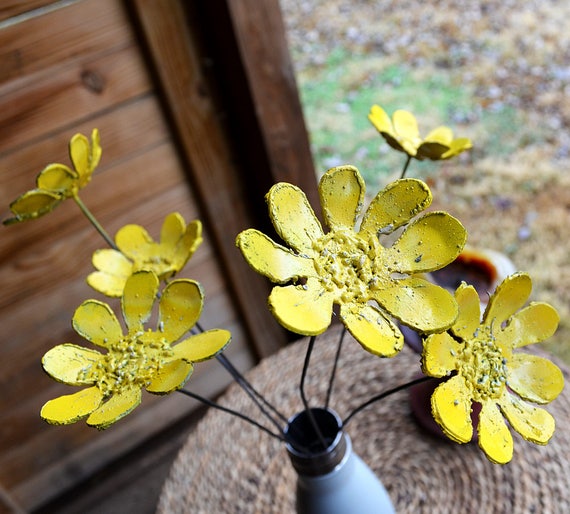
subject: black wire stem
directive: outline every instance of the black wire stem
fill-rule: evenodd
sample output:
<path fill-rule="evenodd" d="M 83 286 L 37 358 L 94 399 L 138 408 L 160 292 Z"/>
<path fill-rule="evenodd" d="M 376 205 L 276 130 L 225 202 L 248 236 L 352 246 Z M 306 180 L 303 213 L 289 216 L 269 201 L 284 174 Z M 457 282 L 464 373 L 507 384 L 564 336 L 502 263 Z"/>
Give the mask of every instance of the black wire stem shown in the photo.
<path fill-rule="evenodd" d="M 248 416 L 232 409 L 221 405 L 209 399 L 185 389 L 178 389 L 179 392 L 209 406 L 235 416 L 247 422 L 263 431 L 269 435 L 283 442 L 287 441 L 281 433 L 277 434 Z"/>
<path fill-rule="evenodd" d="M 259 409 L 276 428 L 282 433 L 283 429 L 279 423 L 268 411 L 265 406 L 285 423 L 289 420 L 281 413 L 260 393 L 255 389 L 252 385 L 231 362 L 222 352 L 216 356 L 217 360 L 226 370 L 256 405 Z M 204 329 L 196 322 L 196 328 L 203 333 Z"/>
<path fill-rule="evenodd" d="M 311 424 L 319 440 L 323 447 L 323 450 L 327 448 L 327 444 L 321 431 L 309 406 L 304 390 L 306 374 L 307 374 L 309 364 L 312 351 L 316 340 L 316 336 L 311 336 L 306 352 L 299 388 L 301 399 Z"/>
<path fill-rule="evenodd" d="M 282 432 L 282 427 L 276 419 L 271 414 L 268 410 L 269 409 L 279 417 L 283 421 L 287 424 L 287 419 L 275 408 L 259 393 L 253 387 L 233 365 L 226 356 L 220 354 L 215 357 L 221 365 L 225 368 L 232 377 L 250 398 L 256 405 L 261 412 L 265 415 L 268 420 L 276 426 L 278 430 Z"/>
<path fill-rule="evenodd" d="M 342 345 L 347 329 L 343 325 L 343 329 L 339 339 L 332 370 L 326 395 L 325 406 L 328 409 L 330 402 L 332 391 L 337 369 L 342 347 Z"/>
<path fill-rule="evenodd" d="M 400 179 L 404 178 L 406 174 L 408 167 L 412 159 L 412 155 L 408 155 L 405 164 L 401 173 Z"/>
<path fill-rule="evenodd" d="M 393 388 L 383 392 L 373 397 L 356 408 L 343 420 L 342 424 L 343 429 L 353 417 L 356 414 L 377 401 L 381 400 L 391 395 L 400 391 L 427 381 L 436 379 L 433 377 L 428 376 L 424 376 Z"/>

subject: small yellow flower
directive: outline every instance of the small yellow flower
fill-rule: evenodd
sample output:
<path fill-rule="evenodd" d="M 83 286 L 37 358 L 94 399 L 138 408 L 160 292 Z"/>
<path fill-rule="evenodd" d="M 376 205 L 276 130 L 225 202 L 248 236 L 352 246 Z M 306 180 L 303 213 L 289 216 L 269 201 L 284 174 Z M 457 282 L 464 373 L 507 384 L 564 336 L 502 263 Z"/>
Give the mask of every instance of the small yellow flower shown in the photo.
<path fill-rule="evenodd" d="M 157 330 L 145 330 L 144 324 L 149 319 L 158 292 L 159 280 L 153 272 L 143 271 L 134 274 L 128 279 L 122 299 L 122 310 L 127 330 L 125 335 L 110 306 L 96 300 L 86 300 L 76 311 L 73 317 L 73 326 L 76 332 L 91 343 L 106 350 L 105 353 L 68 343 L 56 346 L 44 355 L 42 364 L 46 372 L 56 380 L 72 386 L 92 386 L 78 392 L 48 401 L 41 410 L 41 418 L 52 424 L 71 424 L 87 416 L 87 425 L 104 429 L 128 414 L 141 403 L 141 388 L 155 394 L 166 394 L 182 387 L 193 372 L 193 364 L 213 357 L 229 343 L 231 337 L 229 331 L 216 329 L 185 338 L 177 344 L 173 344 L 190 330 L 199 319 L 203 305 L 203 294 L 198 282 L 186 279 L 174 280 L 166 286 L 159 300 Z"/>
<path fill-rule="evenodd" d="M 96 290 L 110 297 L 120 297 L 126 282 L 133 273 L 143 270 L 153 271 L 161 280 L 169 278 L 182 269 L 202 242 L 202 227 L 199 219 L 187 224 L 179 213 L 170 213 L 163 222 L 159 243 L 155 242 L 143 227 L 133 224 L 124 226 L 117 232 L 115 239 L 118 250 L 112 249 L 101 249 L 94 252 L 92 259 L 93 265 L 98 271 L 91 273 L 87 278 L 88 284 Z"/>
<path fill-rule="evenodd" d="M 555 426 L 554 418 L 545 410 L 527 403 L 545 404 L 556 398 L 563 388 L 564 380 L 561 370 L 547 359 L 527 353 L 515 353 L 514 350 L 544 340 L 552 335 L 558 326 L 559 318 L 556 310 L 546 303 L 534 302 L 522 309 L 530 294 L 532 285 L 530 277 L 524 273 L 516 273 L 506 278 L 497 288 L 488 303 L 481 322 L 480 299 L 474 288 L 464 283 L 456 290 L 456 298 L 459 305 L 459 316 L 449 332 L 429 335 L 425 340 L 421 366 L 426 374 L 436 377 L 452 376 L 434 390 L 431 401 L 434 418 L 449 438 L 460 443 L 469 442 L 474 434 L 470 412 L 474 401 L 481 405 L 478 426 L 478 441 L 481 448 L 492 462 L 504 464 L 511 460 L 513 452 L 513 437 L 502 416 L 526 440 L 539 444 L 546 444 L 553 434 Z"/>
<path fill-rule="evenodd" d="M 325 331 L 330 323 L 334 303 L 340 306 L 340 318 L 352 334 L 369 352 L 382 356 L 393 356 L 402 349 L 403 337 L 391 316 L 421 332 L 431 332 L 451 326 L 457 315 L 457 305 L 452 294 L 440 287 L 412 275 L 440 268 L 454 260 L 464 246 L 466 236 L 465 229 L 456 219 L 444 212 L 431 212 L 410 221 L 431 203 L 431 193 L 427 185 L 416 179 L 398 180 L 379 192 L 370 205 L 357 232 L 355 226 L 364 199 L 365 183 L 354 166 L 341 166 L 328 171 L 320 181 L 319 190 L 324 218 L 330 230 L 325 233 L 302 191 L 294 185 L 283 183 L 275 184 L 267 195 L 270 217 L 279 236 L 291 249 L 278 244 L 259 231 L 251 228 L 239 234 L 235 242 L 252 268 L 279 285 L 274 287 L 269 297 L 269 306 L 277 320 L 288 329 L 303 335 L 316 335 Z M 383 247 L 378 237 L 408 225 L 392 247 Z"/>
<path fill-rule="evenodd" d="M 442 160 L 451 158 L 472 147 L 471 141 L 467 138 L 453 139 L 453 133 L 448 127 L 442 126 L 432 130 L 423 140 L 420 136 L 416 119 L 411 112 L 403 110 L 396 110 L 391 121 L 387 113 L 378 105 L 373 105 L 368 116 L 370 121 L 391 147 L 419 160 L 427 159 L 434 160 Z"/>
<path fill-rule="evenodd" d="M 5 225 L 35 219 L 49 213 L 63 201 L 68 198 L 76 197 L 79 190 L 88 184 L 94 171 L 100 160 L 102 154 L 98 129 L 93 129 L 90 142 L 83 134 L 74 134 L 69 143 L 69 152 L 74 170 L 63 164 L 50 164 L 40 172 L 36 180 L 37 187 L 23 194 L 10 204 L 10 210 L 15 216 L 3 221 Z"/>

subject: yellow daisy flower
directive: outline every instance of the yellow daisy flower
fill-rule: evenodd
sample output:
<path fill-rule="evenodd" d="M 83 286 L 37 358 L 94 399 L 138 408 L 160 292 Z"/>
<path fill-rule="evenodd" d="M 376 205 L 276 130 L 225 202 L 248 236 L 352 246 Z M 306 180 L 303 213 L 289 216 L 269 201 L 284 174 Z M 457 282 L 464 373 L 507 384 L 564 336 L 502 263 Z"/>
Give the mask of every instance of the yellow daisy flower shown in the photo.
<path fill-rule="evenodd" d="M 453 139 L 453 134 L 450 128 L 441 126 L 433 130 L 424 138 L 420 137 L 417 121 L 413 114 L 404 110 L 396 110 L 391 120 L 387 113 L 378 105 L 373 105 L 368 116 L 370 121 L 391 147 L 419 160 L 427 159 L 434 160 L 442 160 L 451 158 L 472 147 L 471 141 L 467 138 Z"/>
<path fill-rule="evenodd" d="M 15 216 L 3 221 L 4 224 L 11 224 L 23 221 L 33 220 L 50 212 L 63 201 L 68 198 L 76 197 L 79 190 L 88 184 L 95 169 L 99 163 L 102 153 L 98 129 L 93 129 L 91 137 L 91 144 L 86 136 L 79 133 L 74 135 L 69 142 L 69 152 L 74 170 L 63 164 L 50 164 L 40 172 L 36 180 L 36 188 L 23 194 L 10 204 L 10 210 Z"/>
<path fill-rule="evenodd" d="M 448 437 L 457 442 L 464 443 L 471 440 L 473 433 L 471 414 L 473 401 L 481 405 L 477 430 L 479 445 L 492 462 L 504 464 L 511 460 L 513 452 L 513 438 L 503 416 L 515 430 L 527 440 L 539 444 L 546 444 L 553 434 L 555 426 L 554 418 L 545 410 L 527 403 L 545 404 L 556 398 L 563 388 L 563 375 L 559 368 L 547 359 L 527 353 L 515 353 L 514 350 L 544 340 L 552 335 L 558 326 L 559 318 L 555 309 L 546 303 L 534 302 L 522 309 L 530 294 L 532 285 L 530 277 L 524 273 L 516 273 L 506 278 L 497 288 L 488 303 L 481 321 L 480 300 L 473 286 L 463 284 L 455 291 L 459 309 L 459 316 L 449 332 L 429 335 L 425 340 L 421 366 L 426 374 L 436 377 L 452 376 L 436 388 L 431 399 L 433 416 Z"/>
<path fill-rule="evenodd" d="M 216 329 L 188 337 L 176 344 L 198 321 L 203 305 L 203 294 L 198 282 L 186 279 L 173 280 L 164 289 L 159 300 L 157 330 L 145 330 L 144 325 L 150 317 L 158 291 L 159 281 L 154 272 L 142 271 L 132 275 L 127 281 L 122 298 L 122 310 L 127 330 L 124 335 L 120 324 L 109 305 L 95 300 L 86 300 L 75 312 L 72 323 L 76 332 L 91 343 L 106 350 L 105 353 L 69 343 L 56 346 L 44 355 L 42 362 L 45 371 L 56 380 L 72 386 L 91 386 L 76 393 L 48 401 L 41 410 L 41 418 L 52 424 L 70 424 L 86 417 L 88 425 L 104 429 L 128 414 L 141 403 L 141 388 L 155 394 L 166 394 L 182 387 L 193 372 L 193 363 L 209 359 L 221 351 L 230 342 L 229 331 Z"/>
<path fill-rule="evenodd" d="M 115 236 L 115 240 L 118 250 L 112 249 L 102 249 L 95 251 L 92 257 L 92 262 L 97 271 L 90 274 L 87 278 L 88 284 L 96 290 L 110 297 L 121 297 L 126 281 L 133 273 L 143 270 L 153 271 L 161 280 L 169 278 L 182 269 L 202 242 L 202 228 L 200 220 L 195 220 L 187 225 L 181 215 L 175 212 L 166 216 L 161 229 L 160 242 L 155 242 L 144 228 L 138 225 L 132 224 L 122 227 Z"/>
<path fill-rule="evenodd" d="M 283 183 L 275 184 L 267 195 L 270 217 L 279 236 L 291 249 L 276 243 L 261 232 L 251 228 L 239 234 L 235 242 L 252 268 L 279 285 L 274 287 L 269 297 L 269 306 L 277 320 L 286 328 L 302 335 L 316 335 L 325 331 L 330 323 L 334 303 L 340 306 L 339 316 L 347 328 L 367 351 L 382 356 L 393 356 L 402 348 L 403 336 L 391 317 L 421 332 L 431 332 L 451 326 L 457 315 L 457 306 L 452 294 L 440 287 L 413 275 L 443 267 L 455 259 L 463 247 L 466 239 L 465 229 L 456 219 L 444 212 L 431 212 L 410 221 L 431 203 L 431 192 L 425 183 L 414 178 L 395 181 L 377 194 L 363 217 L 359 230 L 354 229 L 364 199 L 365 183 L 354 166 L 341 166 L 328 171 L 320 181 L 319 190 L 324 219 L 330 230 L 325 233 L 302 191 L 294 185 Z M 378 237 L 407 225 L 405 230 L 391 247 L 383 247 Z"/>

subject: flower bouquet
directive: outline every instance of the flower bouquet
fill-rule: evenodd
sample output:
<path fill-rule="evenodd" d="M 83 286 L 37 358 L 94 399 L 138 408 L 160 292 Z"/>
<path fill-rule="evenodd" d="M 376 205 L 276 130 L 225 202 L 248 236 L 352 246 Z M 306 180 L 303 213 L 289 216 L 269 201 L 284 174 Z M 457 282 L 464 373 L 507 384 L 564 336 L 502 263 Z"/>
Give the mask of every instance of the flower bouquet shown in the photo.
<path fill-rule="evenodd" d="M 299 383 L 303 411 L 286 416 L 244 377 L 223 353 L 232 336 L 224 328 L 204 329 L 199 322 L 205 295 L 197 280 L 174 278 L 200 246 L 202 229 L 199 220 L 188 223 L 176 212 L 165 217 L 158 242 L 140 225 L 125 225 L 111 238 L 80 199 L 79 192 L 89 183 L 102 155 L 98 130 L 93 130 L 90 140 L 80 133 L 72 137 L 68 146 L 72 166 L 51 163 L 37 176 L 37 187 L 21 195 L 10 206 L 13 216 L 3 222 L 8 225 L 43 217 L 68 198 L 73 200 L 109 246 L 92 255 L 93 271 L 86 282 L 102 295 L 120 299 L 122 324 L 107 302 L 88 298 L 74 312 L 71 326 L 89 345 L 63 343 L 49 350 L 42 358 L 43 369 L 55 380 L 83 389 L 48 401 L 39 414 L 48 423 L 59 425 L 85 420 L 91 426 L 105 430 L 141 404 L 142 390 L 161 395 L 177 391 L 236 416 L 283 443 L 299 476 L 298 512 L 346 512 L 347 503 L 363 497 L 358 512 L 391 512 L 390 502 L 381 484 L 352 451 L 346 428 L 355 415 L 389 395 L 422 382 L 440 380 L 430 399 L 432 417 L 449 439 L 459 443 L 470 442 L 474 434 L 472 411 L 477 410 L 476 428 L 478 444 L 490 461 L 503 465 L 513 459 L 513 439 L 509 426 L 529 442 L 544 445 L 551 439 L 555 428 L 554 418 L 541 406 L 555 399 L 564 387 L 561 369 L 546 358 L 516 350 L 547 339 L 555 332 L 559 319 L 554 307 L 538 301 L 527 304 L 532 287 L 530 275 L 518 271 L 509 275 L 484 299 L 473 286 L 463 281 L 453 292 L 431 281 L 430 274 L 453 263 L 463 251 L 467 235 L 461 223 L 445 211 L 426 211 L 433 199 L 429 187 L 420 180 L 405 177 L 412 159 L 447 160 L 472 147 L 466 138 L 454 139 L 450 129 L 440 126 L 421 139 L 413 114 L 397 110 L 391 119 L 380 106 L 373 106 L 368 118 L 391 147 L 407 155 L 401 178 L 380 189 L 364 212 L 365 184 L 357 168 L 349 165 L 328 169 L 319 182 L 319 194 L 325 230 L 303 192 L 292 183 L 275 183 L 266 196 L 271 221 L 283 244 L 252 228 L 238 234 L 235 243 L 250 266 L 275 284 L 268 298 L 269 308 L 278 322 L 293 333 L 309 337 Z M 327 331 L 334 316 L 344 325 L 327 389 L 331 392 L 346 330 L 374 359 L 396 358 L 405 343 L 404 328 L 421 338 L 421 378 L 383 390 L 363 402 L 342 418 L 329 407 L 330 393 L 323 407 L 311 407 L 304 385 L 317 336 Z M 197 362 L 216 358 L 258 407 L 267 424 L 200 396 L 185 387 Z M 327 480 L 334 484 L 335 497 L 324 484 Z"/>

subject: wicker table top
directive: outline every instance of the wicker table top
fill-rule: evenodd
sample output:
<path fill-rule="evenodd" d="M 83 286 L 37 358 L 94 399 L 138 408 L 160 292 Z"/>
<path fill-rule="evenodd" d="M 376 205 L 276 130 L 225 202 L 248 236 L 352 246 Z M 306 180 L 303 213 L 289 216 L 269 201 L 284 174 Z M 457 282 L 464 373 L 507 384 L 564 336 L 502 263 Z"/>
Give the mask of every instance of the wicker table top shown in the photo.
<path fill-rule="evenodd" d="M 503 466 L 491 464 L 476 444 L 460 445 L 431 435 L 416 424 L 411 412 L 406 391 L 399 392 L 359 413 L 347 427 L 354 449 L 381 479 L 388 491 L 398 513 L 458 513 L 484 512 L 490 514 L 569 513 L 570 508 L 570 393 L 568 387 L 547 409 L 555 416 L 558 428 L 550 443 L 543 447 L 526 442 L 515 433 L 515 453 L 510 464 Z M 228 414 L 210 408 L 180 452 L 164 485 L 158 508 L 158 513 L 238 514 L 242 513 L 281 514 L 294 512 L 295 475 L 282 443 Z M 354 407 L 377 393 L 410 380 L 417 376 L 419 357 L 407 348 L 393 359 L 378 359 L 366 352 L 347 334 L 330 405 L 343 417 Z M 248 378 L 287 418 L 301 409 L 298 386 L 307 342 L 306 338 L 286 348 L 261 363 L 248 374 Z M 317 339 L 306 384 L 307 396 L 312 406 L 323 405 L 339 330 L 330 330 Z M 256 407 L 235 384 L 219 399 L 221 403 L 261 420 Z M 569 377 L 569 368 L 562 367 L 567 381 Z"/>

